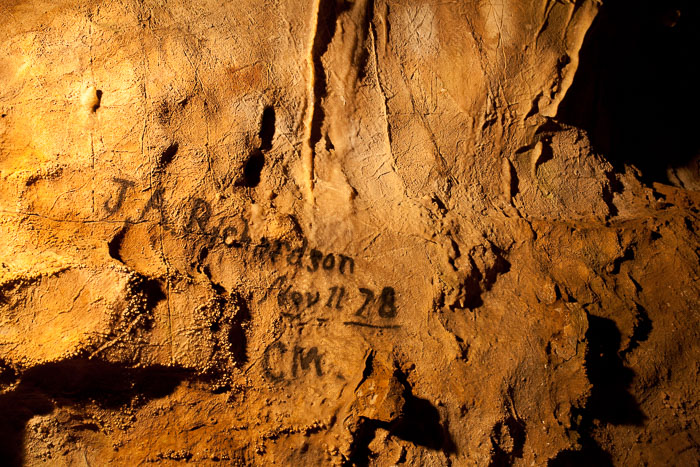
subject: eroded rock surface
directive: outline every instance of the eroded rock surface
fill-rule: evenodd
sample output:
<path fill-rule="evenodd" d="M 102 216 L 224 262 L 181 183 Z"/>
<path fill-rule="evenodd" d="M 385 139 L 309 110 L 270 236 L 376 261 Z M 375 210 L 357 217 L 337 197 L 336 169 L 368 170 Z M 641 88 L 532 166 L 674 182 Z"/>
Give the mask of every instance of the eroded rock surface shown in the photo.
<path fill-rule="evenodd" d="M 496 1 L 298 0 L 216 2 L 191 0 L 4 1 L 0 31 L 0 409 L 0 455 L 11 464 L 83 465 L 161 463 L 268 465 L 481 465 L 662 464 L 694 465 L 698 460 L 699 211 L 698 141 L 674 114 L 683 104 L 636 106 L 624 115 L 612 97 L 619 74 L 597 72 L 614 51 L 643 47 L 644 43 L 607 42 L 618 14 L 636 7 L 627 38 L 656 33 L 673 58 L 684 59 L 697 38 L 697 6 L 684 2 L 510 0 Z M 692 106 L 698 94 L 691 70 L 678 66 L 675 79 L 649 71 L 645 99 L 655 99 L 673 82 Z M 625 122 L 658 122 L 632 137 Z"/>

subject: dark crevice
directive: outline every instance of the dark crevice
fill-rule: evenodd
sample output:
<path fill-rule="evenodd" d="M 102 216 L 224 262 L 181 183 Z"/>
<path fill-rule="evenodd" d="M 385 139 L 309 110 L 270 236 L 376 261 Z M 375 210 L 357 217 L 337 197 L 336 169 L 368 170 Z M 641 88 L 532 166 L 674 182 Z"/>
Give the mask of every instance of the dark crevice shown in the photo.
<path fill-rule="evenodd" d="M 481 281 L 483 276 L 472 259 L 470 257 L 470 263 L 472 267 L 472 272 L 465 280 L 463 284 L 464 301 L 463 302 L 464 307 L 468 309 L 474 309 L 479 307 L 484 303 L 481 297 L 482 293 Z M 455 307 L 457 308 L 461 307 L 461 305 Z"/>
<path fill-rule="evenodd" d="M 607 0 L 603 4 L 587 35 L 580 53 L 579 66 L 572 84 L 559 108 L 557 120 L 586 130 L 596 152 L 604 154 L 617 170 L 622 170 L 624 164 L 636 165 L 646 182 L 668 182 L 666 171 L 668 167 L 685 167 L 700 150 L 700 141 L 696 136 L 697 118 L 688 118 L 700 105 L 700 88 L 696 85 L 699 74 L 697 52 L 700 47 L 700 3 L 693 0 Z"/>
<path fill-rule="evenodd" d="M 100 107 L 101 105 L 101 101 L 103 93 L 101 90 L 96 90 L 96 96 L 97 100 L 96 102 L 91 109 L 93 113 L 97 111 Z"/>
<path fill-rule="evenodd" d="M 615 259 L 612 264 L 613 266 L 610 274 L 619 274 L 621 264 L 625 262 L 634 260 L 635 256 L 634 248 L 632 246 L 628 246 L 624 251 L 622 256 Z"/>
<path fill-rule="evenodd" d="M 607 172 L 606 176 L 608 183 L 603 186 L 602 195 L 604 201 L 608 207 L 610 216 L 615 216 L 618 214 L 618 210 L 614 203 L 614 195 L 622 192 L 624 188 L 622 184 L 619 180 L 614 172 Z"/>
<path fill-rule="evenodd" d="M 263 167 L 264 167 L 265 157 L 262 151 L 255 149 L 250 155 L 244 165 L 243 172 L 243 177 L 239 184 L 237 183 L 238 186 L 250 187 L 252 188 L 257 186 L 260 181 L 260 177 Z"/>
<path fill-rule="evenodd" d="M 228 336 L 229 351 L 230 351 L 239 365 L 243 365 L 248 362 L 247 347 L 247 341 L 246 328 L 251 316 L 247 301 L 239 294 L 235 294 L 232 299 L 237 308 L 237 312 L 231 324 Z"/>
<path fill-rule="evenodd" d="M 470 346 L 464 339 L 459 336 L 455 334 L 455 339 L 457 343 L 459 350 L 460 350 L 459 357 L 462 361 L 467 362 L 469 361 L 469 354 Z"/>
<path fill-rule="evenodd" d="M 327 134 L 326 134 L 324 139 L 325 141 L 325 150 L 329 152 L 334 150 L 336 148 L 335 147 L 332 142 L 329 135 Z"/>
<path fill-rule="evenodd" d="M 204 264 L 203 264 L 209 254 L 209 248 L 206 246 L 202 246 L 197 254 L 195 261 L 192 263 L 197 271 L 198 272 L 204 274 L 209 278 L 209 270 L 203 270 Z"/>
<path fill-rule="evenodd" d="M 275 130 L 276 120 L 274 107 L 268 106 L 263 109 L 260 126 L 259 137 L 261 142 L 259 147 L 253 150 L 244 164 L 242 177 L 234 185 L 254 188 L 252 187 L 257 187 L 260 181 L 261 173 L 265 163 L 265 153 L 271 149 Z"/>
<path fill-rule="evenodd" d="M 373 362 L 375 353 L 373 349 L 367 352 L 365 360 L 365 367 L 363 371 L 362 377 L 355 389 L 355 392 L 362 384 L 371 374 L 373 370 Z"/>
<path fill-rule="evenodd" d="M 493 287 L 499 275 L 507 273 L 510 269 L 510 263 L 505 259 L 504 254 L 500 249 L 492 246 L 492 250 L 495 255 L 495 260 L 492 265 L 482 272 L 471 257 L 469 258 L 471 266 L 471 274 L 467 276 L 462 285 L 463 297 L 463 305 L 453 304 L 450 308 L 460 308 L 475 309 L 483 305 L 482 295 Z"/>
<path fill-rule="evenodd" d="M 509 194 L 511 199 L 516 196 L 519 192 L 519 180 L 517 172 L 515 168 L 511 162 L 507 160 L 507 168 L 510 181 L 509 188 Z"/>
<path fill-rule="evenodd" d="M 123 260 L 120 253 L 121 247 L 127 230 L 126 226 L 119 230 L 115 236 L 108 242 L 108 252 L 110 256 L 115 260 L 120 262 L 120 263 L 124 264 Z"/>
<path fill-rule="evenodd" d="M 458 271 L 458 268 L 455 262 L 461 255 L 461 251 L 458 244 L 455 241 L 452 237 L 449 237 L 450 242 L 452 248 L 454 252 L 454 255 L 449 255 L 448 260 L 449 264 L 450 264 L 454 271 Z"/>
<path fill-rule="evenodd" d="M 144 277 L 137 281 L 133 282 L 132 289 L 133 293 L 140 295 L 145 301 L 145 308 L 144 313 L 153 310 L 157 304 L 167 298 L 162 284 L 156 279 L 150 279 Z"/>
<path fill-rule="evenodd" d="M 261 141 L 260 150 L 263 151 L 269 151 L 272 147 L 272 143 L 275 132 L 276 123 L 276 119 L 274 107 L 270 106 L 266 106 L 263 111 L 260 126 L 259 137 Z"/>
<path fill-rule="evenodd" d="M 223 286 L 212 279 L 211 271 L 209 266 L 205 265 L 201 267 L 202 273 L 206 276 L 215 292 L 220 296 L 224 296 L 227 291 Z"/>
<path fill-rule="evenodd" d="M 159 160 L 159 164 L 161 167 L 165 167 L 171 163 L 177 153 L 179 148 L 179 145 L 176 141 L 167 147 L 161 154 Z"/>
<path fill-rule="evenodd" d="M 85 405 L 94 403 L 104 408 L 118 408 L 128 404 L 143 403 L 151 399 L 160 398 L 170 394 L 184 380 L 193 375 L 190 371 L 177 367 L 169 367 L 155 365 L 144 368 L 134 368 L 119 364 L 84 358 L 73 358 L 62 361 L 38 365 L 23 372 L 20 381 L 16 387 L 0 396 L 0 457 L 3 461 L 3 465 L 18 466 L 24 464 L 24 433 L 27 422 L 34 416 L 50 414 L 57 407 L 71 406 L 79 408 Z"/>
<path fill-rule="evenodd" d="M 439 197 L 436 193 L 431 198 L 431 200 L 437 207 L 440 213 L 444 215 L 448 212 L 448 210 L 445 204 Z"/>
<path fill-rule="evenodd" d="M 494 263 L 491 267 L 486 270 L 484 283 L 486 291 L 489 291 L 495 283 L 499 275 L 504 274 L 510 271 L 510 263 L 505 259 L 503 251 L 495 247 L 492 247 L 496 257 Z"/>
<path fill-rule="evenodd" d="M 346 0 L 320 0 L 317 15 L 317 23 L 316 32 L 312 45 L 311 54 L 313 63 L 314 85 L 314 92 L 313 113 L 310 131 L 309 146 L 312 152 L 315 151 L 316 144 L 322 139 L 322 127 L 325 116 L 322 101 L 327 96 L 327 77 L 323 66 L 322 57 L 327 51 L 336 31 L 339 14 L 351 9 L 352 3 Z"/>
<path fill-rule="evenodd" d="M 358 72 L 357 81 L 360 82 L 367 76 L 369 57 L 369 47 L 366 47 L 365 44 L 370 33 L 371 23 L 374 16 L 374 12 L 375 0 L 368 0 L 366 3 L 365 10 L 362 16 L 362 23 L 359 29 L 361 36 L 358 41 L 356 38 L 355 48 L 356 54 L 359 53 L 356 63 Z"/>

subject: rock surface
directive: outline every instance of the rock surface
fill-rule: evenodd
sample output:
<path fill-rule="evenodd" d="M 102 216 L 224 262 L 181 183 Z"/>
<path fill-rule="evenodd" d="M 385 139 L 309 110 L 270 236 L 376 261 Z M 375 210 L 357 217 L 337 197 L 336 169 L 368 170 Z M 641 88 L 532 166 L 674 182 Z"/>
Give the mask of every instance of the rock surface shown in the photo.
<path fill-rule="evenodd" d="M 698 144 L 689 121 L 674 113 L 697 102 L 697 84 L 685 60 L 697 44 L 698 7 L 686 2 L 512 0 L 439 2 L 392 0 L 294 0 L 217 2 L 202 0 L 5 0 L 0 8 L 0 212 L 0 454 L 11 464 L 85 465 L 163 463 L 266 465 L 587 465 L 696 464 L 700 457 L 698 419 L 700 265 Z M 635 54 L 651 30 L 659 39 L 642 70 Z M 635 13 L 620 33 L 612 20 L 634 8 Z M 621 70 L 640 78 L 623 84 Z"/>

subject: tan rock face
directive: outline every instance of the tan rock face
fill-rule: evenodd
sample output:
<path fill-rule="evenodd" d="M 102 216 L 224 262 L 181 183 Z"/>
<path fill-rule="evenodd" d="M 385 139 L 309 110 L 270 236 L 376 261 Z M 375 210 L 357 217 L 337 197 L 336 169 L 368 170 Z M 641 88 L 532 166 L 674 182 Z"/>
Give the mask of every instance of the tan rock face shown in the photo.
<path fill-rule="evenodd" d="M 585 83 L 610 83 L 595 72 L 594 50 L 625 3 L 531 1 L 473 2 L 290 0 L 268 2 L 24 0 L 4 3 L 0 42 L 0 398 L 0 451 L 9 464 L 210 463 L 257 465 L 494 465 L 692 463 L 698 460 L 698 286 L 699 268 L 697 148 L 685 132 L 659 172 L 620 154 L 619 115 Z M 670 45 L 690 44 L 698 8 L 680 3 L 677 9 L 643 9 Z"/>

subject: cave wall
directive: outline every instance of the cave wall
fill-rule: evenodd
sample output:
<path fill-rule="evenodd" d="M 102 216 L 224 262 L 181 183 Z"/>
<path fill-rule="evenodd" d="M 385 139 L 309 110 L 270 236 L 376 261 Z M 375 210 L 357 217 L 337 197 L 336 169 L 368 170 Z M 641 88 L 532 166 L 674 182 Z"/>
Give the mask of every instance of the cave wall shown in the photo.
<path fill-rule="evenodd" d="M 691 57 L 697 41 L 697 8 L 692 3 L 526 0 L 436 2 L 387 0 L 243 0 L 225 3 L 201 0 L 3 1 L 0 34 L 0 358 L 0 453 L 10 464 L 198 463 L 256 465 L 555 465 L 696 463 L 698 458 L 698 276 L 698 148 L 692 133 L 697 119 L 680 116 L 698 100 Z"/>

